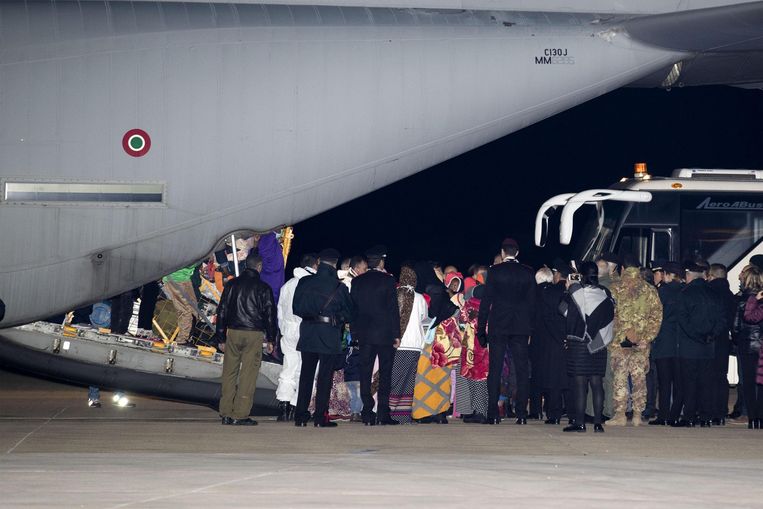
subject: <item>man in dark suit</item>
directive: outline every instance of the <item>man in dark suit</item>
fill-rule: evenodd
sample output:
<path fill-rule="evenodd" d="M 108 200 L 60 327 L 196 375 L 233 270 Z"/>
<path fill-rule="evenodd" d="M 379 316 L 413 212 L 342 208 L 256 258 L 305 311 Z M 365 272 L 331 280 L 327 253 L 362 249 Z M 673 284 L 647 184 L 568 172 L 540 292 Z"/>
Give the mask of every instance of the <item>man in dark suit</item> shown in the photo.
<path fill-rule="evenodd" d="M 714 358 L 710 385 L 711 415 L 713 425 L 725 425 L 725 418 L 728 413 L 729 387 L 727 376 L 729 362 L 728 358 L 731 352 L 731 332 L 734 327 L 734 323 L 737 307 L 737 301 L 730 289 L 730 285 L 727 276 L 727 266 L 720 264 L 711 264 L 707 279 L 709 287 L 716 292 L 723 306 L 725 321 L 725 325 L 714 341 Z"/>
<path fill-rule="evenodd" d="M 378 413 L 378 423 L 384 425 L 394 425 L 399 423 L 390 417 L 389 397 L 391 386 L 392 367 L 395 351 L 401 338 L 400 321 L 395 279 L 384 271 L 386 252 L 385 246 L 376 246 L 366 252 L 369 270 L 353 280 L 351 296 L 356 313 L 351 325 L 351 332 L 359 347 L 360 361 L 360 387 L 363 404 L 362 419 L 365 425 L 376 425 L 377 417 L 373 411 L 374 401 L 371 392 L 371 379 L 375 358 L 379 359 Z"/>
<path fill-rule="evenodd" d="M 297 404 L 295 411 L 295 426 L 305 426 L 309 418 L 308 408 L 311 397 L 316 368 L 319 364 L 316 385 L 314 424 L 317 427 L 333 427 L 337 424 L 328 420 L 328 407 L 334 369 L 338 356 L 342 356 L 342 337 L 345 323 L 350 322 L 353 312 L 352 303 L 346 286 L 338 279 L 336 266 L 341 255 L 334 249 L 325 249 L 319 253 L 320 264 L 315 275 L 306 276 L 299 280 L 294 295 L 292 307 L 294 314 L 302 318 L 297 350 L 301 352 L 302 364 L 300 373 Z"/>
<path fill-rule="evenodd" d="M 673 427 L 710 427 L 712 415 L 711 400 L 711 385 L 713 381 L 713 362 L 715 354 L 715 340 L 721 333 L 726 324 L 723 302 L 716 292 L 706 282 L 707 266 L 691 262 L 686 268 L 686 285 L 682 290 L 676 305 L 677 313 L 678 353 L 683 393 L 683 419 L 672 423 Z"/>
<path fill-rule="evenodd" d="M 478 341 L 484 346 L 490 345 L 489 354 L 490 358 L 488 379 L 489 405 L 486 423 L 493 424 L 500 422 L 497 405 L 500 393 L 500 381 L 504 358 L 508 347 L 511 351 L 517 382 L 517 392 L 515 410 L 517 417 L 516 424 L 526 424 L 529 383 L 528 342 L 533 329 L 536 285 L 533 269 L 518 262 L 519 247 L 514 239 L 505 239 L 501 247 L 503 262 L 490 268 L 488 275 L 484 297 L 481 302 L 478 319 Z"/>

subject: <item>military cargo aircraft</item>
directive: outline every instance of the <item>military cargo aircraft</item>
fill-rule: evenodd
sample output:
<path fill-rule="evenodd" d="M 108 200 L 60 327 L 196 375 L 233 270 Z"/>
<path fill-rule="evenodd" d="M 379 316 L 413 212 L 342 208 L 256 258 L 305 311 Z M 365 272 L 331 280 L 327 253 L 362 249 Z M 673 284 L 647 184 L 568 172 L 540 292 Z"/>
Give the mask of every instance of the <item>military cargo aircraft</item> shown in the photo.
<path fill-rule="evenodd" d="M 726 0 L 533 0 L 292 0 L 216 2 L 55 0 L 0 2 L 0 297 L 5 309 L 0 328 L 17 326 L 118 294 L 203 258 L 222 239 L 235 230 L 268 231 L 314 215 L 620 87 L 673 87 L 716 84 L 763 88 L 763 3 Z"/>
<path fill-rule="evenodd" d="M 763 2 L 744 3 L 727 0 L 623 0 L 615 3 L 598 0 L 340 0 L 260 2 L 58 1 L 5 1 L 0 4 L 0 249 L 0 298 L 6 305 L 2 328 L 22 324 L 129 290 L 204 257 L 221 238 L 238 229 L 265 231 L 304 219 L 622 86 L 668 87 L 724 83 L 747 87 L 763 85 Z M 220 200 L 203 200 L 212 193 Z"/>

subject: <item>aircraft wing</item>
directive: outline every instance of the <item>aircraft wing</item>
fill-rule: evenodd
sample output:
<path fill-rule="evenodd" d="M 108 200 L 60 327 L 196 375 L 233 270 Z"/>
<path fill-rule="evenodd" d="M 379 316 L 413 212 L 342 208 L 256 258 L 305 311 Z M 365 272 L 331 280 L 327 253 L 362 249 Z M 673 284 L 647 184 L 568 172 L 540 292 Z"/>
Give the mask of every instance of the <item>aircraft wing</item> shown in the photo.
<path fill-rule="evenodd" d="M 640 17 L 625 22 L 625 28 L 631 37 L 645 43 L 669 49 L 699 53 L 711 52 L 718 53 L 757 51 L 763 50 L 763 2 L 754 2 L 735 5 Z"/>
<path fill-rule="evenodd" d="M 630 18 L 621 25 L 630 37 L 642 43 L 668 50 L 681 51 L 690 56 L 674 65 L 671 69 L 664 69 L 631 85 L 647 87 L 662 86 L 732 85 L 747 88 L 763 88 L 763 1 L 696 10 Z"/>
<path fill-rule="evenodd" d="M 235 0 L 235 4 L 267 4 L 328 6 L 386 8 L 406 8 L 436 10 L 477 10 L 556 13 L 590 13 L 616 15 L 647 15 L 685 11 L 741 4 L 739 0 L 605 0 L 433 0 L 263 0 Z M 185 0 L 185 3 L 209 3 L 209 0 Z M 157 0 L 132 0 L 136 2 L 156 2 Z M 176 2 L 176 0 L 158 0 L 160 2 Z M 104 0 L 89 0 L 102 2 Z"/>

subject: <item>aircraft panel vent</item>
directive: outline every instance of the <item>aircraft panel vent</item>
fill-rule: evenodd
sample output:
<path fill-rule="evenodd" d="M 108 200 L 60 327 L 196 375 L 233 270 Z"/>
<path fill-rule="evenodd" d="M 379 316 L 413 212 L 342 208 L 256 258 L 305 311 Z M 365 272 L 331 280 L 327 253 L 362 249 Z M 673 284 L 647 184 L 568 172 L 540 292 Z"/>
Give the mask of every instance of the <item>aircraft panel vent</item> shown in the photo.
<path fill-rule="evenodd" d="M 59 182 L 26 180 L 24 181 L 6 180 L 2 182 L 2 192 L 0 201 L 11 204 L 81 204 L 86 203 L 109 204 L 150 204 L 155 205 L 164 203 L 165 187 L 164 183 L 108 182 Z"/>

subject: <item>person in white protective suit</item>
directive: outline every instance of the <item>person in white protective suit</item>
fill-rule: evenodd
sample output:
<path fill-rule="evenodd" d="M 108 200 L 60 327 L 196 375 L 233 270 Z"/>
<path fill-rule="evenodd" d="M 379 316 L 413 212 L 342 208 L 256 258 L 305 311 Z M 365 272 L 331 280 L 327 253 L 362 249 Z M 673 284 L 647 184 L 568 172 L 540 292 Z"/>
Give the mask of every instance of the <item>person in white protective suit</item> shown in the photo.
<path fill-rule="evenodd" d="M 278 324 L 282 335 L 280 346 L 283 356 L 283 367 L 280 373 L 276 393 L 280 412 L 277 420 L 284 422 L 293 420 L 294 410 L 296 406 L 301 366 L 301 354 L 296 348 L 299 340 L 301 319 L 293 313 L 292 307 L 295 290 L 300 279 L 306 276 L 315 274 L 319 263 L 317 255 L 313 254 L 305 254 L 301 260 L 301 266 L 296 268 L 293 273 L 294 277 L 287 281 L 281 289 L 277 309 Z"/>

